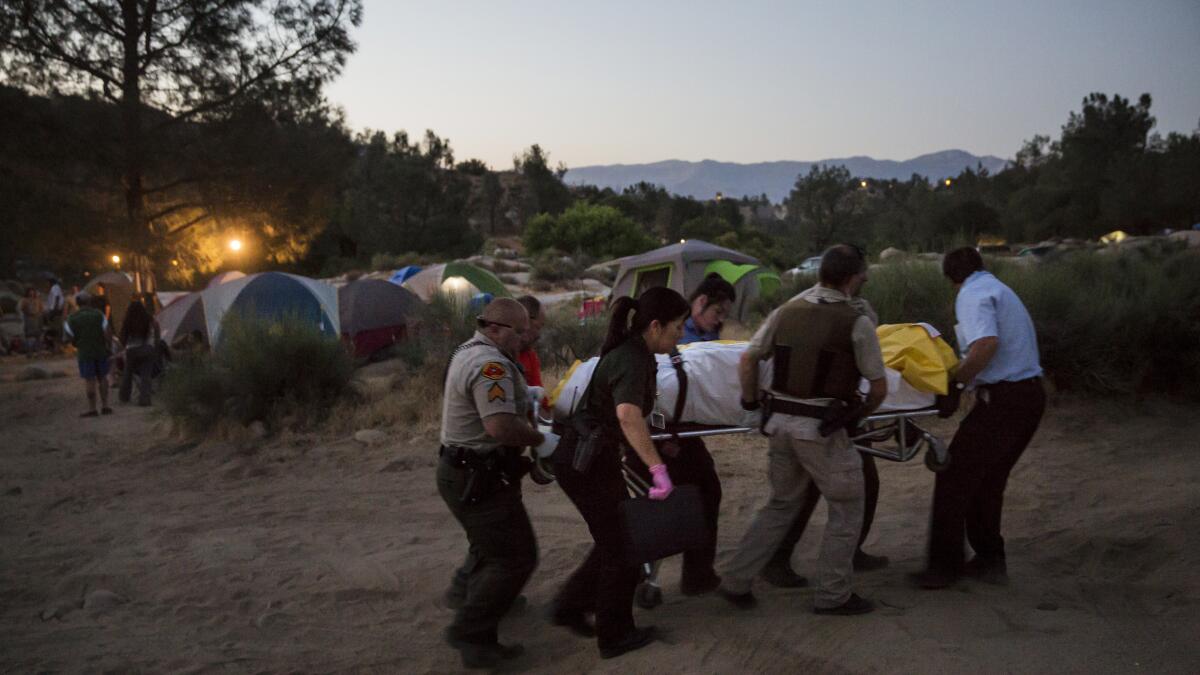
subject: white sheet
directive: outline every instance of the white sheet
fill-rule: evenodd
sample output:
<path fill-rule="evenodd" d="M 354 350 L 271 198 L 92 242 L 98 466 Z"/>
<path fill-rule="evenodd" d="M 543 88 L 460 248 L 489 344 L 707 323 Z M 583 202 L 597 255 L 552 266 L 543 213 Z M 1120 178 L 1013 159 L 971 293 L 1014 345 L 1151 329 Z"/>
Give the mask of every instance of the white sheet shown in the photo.
<path fill-rule="evenodd" d="M 683 422 L 716 425 L 735 425 L 741 417 L 740 390 L 737 373 L 737 364 L 748 343 L 744 342 L 702 342 L 681 347 L 684 369 L 688 376 L 688 390 L 682 417 Z M 915 389 L 901 378 L 900 372 L 888 369 L 887 373 L 888 395 L 878 412 L 891 412 L 924 408 L 934 405 L 935 396 Z M 594 357 L 574 367 L 553 405 L 555 419 L 562 419 L 569 415 L 578 404 L 599 360 Z M 667 355 L 656 355 L 657 369 L 657 394 L 654 412 L 663 414 L 668 422 L 674 421 L 674 411 L 679 388 L 676 372 Z M 772 370 L 769 360 L 760 365 L 759 380 L 763 384 L 771 382 Z M 860 391 L 866 393 L 868 385 L 864 379 L 860 384 Z"/>

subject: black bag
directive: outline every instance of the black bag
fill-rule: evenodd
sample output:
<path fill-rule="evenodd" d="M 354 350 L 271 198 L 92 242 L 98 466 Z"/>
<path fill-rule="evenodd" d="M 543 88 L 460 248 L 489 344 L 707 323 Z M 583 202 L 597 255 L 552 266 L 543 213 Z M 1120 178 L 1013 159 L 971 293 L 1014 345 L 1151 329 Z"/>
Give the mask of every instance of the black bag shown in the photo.
<path fill-rule="evenodd" d="M 647 497 L 632 498 L 621 502 L 619 508 L 626 541 L 626 553 L 629 561 L 638 564 L 651 562 L 690 550 L 700 549 L 708 545 L 711 536 L 705 522 L 699 489 L 693 485 L 680 485 L 664 500 L 652 500 Z"/>
<path fill-rule="evenodd" d="M 587 473 L 597 453 L 600 452 L 607 436 L 602 423 L 594 416 L 587 411 L 587 400 L 600 363 L 597 364 L 584 392 L 578 408 L 563 422 L 565 429 L 553 456 L 556 463 L 569 464 L 577 473 Z"/>

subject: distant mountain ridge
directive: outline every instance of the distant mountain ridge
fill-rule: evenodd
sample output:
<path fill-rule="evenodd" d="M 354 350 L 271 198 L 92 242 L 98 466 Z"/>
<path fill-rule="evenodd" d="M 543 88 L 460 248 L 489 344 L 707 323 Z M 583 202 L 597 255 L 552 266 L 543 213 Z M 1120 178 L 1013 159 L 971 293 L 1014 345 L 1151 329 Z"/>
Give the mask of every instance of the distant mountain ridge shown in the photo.
<path fill-rule="evenodd" d="M 961 150 L 953 149 L 928 154 L 902 161 L 876 159 L 864 156 L 808 161 L 781 161 L 744 164 L 706 160 L 698 162 L 670 160 L 646 164 L 588 166 L 570 169 L 564 178 L 568 184 L 587 184 L 619 190 L 643 181 L 663 186 L 671 193 L 707 199 L 719 192 L 732 197 L 755 196 L 765 193 L 775 204 L 786 199 L 798 175 L 808 173 L 813 165 L 845 166 L 854 177 L 907 180 L 915 173 L 933 181 L 957 175 L 965 168 L 975 169 L 979 164 L 994 174 L 1003 169 L 1010 161 L 994 156 L 977 156 Z"/>

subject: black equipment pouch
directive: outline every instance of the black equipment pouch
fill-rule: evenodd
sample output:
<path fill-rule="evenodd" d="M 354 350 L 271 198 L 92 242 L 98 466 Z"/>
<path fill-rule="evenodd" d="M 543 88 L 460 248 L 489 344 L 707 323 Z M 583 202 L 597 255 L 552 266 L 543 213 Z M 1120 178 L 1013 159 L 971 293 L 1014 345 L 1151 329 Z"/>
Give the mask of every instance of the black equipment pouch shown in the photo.
<path fill-rule="evenodd" d="M 827 437 L 840 429 L 851 431 L 858 425 L 861 417 L 862 403 L 856 402 L 849 404 L 842 400 L 836 398 L 827 407 L 817 432 L 823 437 Z"/>
<path fill-rule="evenodd" d="M 565 430 L 553 457 L 557 463 L 569 463 L 577 473 L 587 473 L 597 453 L 601 451 L 606 435 L 603 425 L 587 409 L 588 397 L 595 379 L 595 374 L 600 366 L 599 361 L 583 394 L 579 406 L 564 423 Z"/>
<path fill-rule="evenodd" d="M 465 478 L 463 489 L 459 497 L 461 503 L 471 505 L 479 503 L 503 488 L 518 484 L 523 476 L 529 471 L 530 461 L 513 450 L 502 448 L 484 455 L 479 454 L 469 449 L 455 447 L 442 449 L 443 460 L 462 470 Z"/>

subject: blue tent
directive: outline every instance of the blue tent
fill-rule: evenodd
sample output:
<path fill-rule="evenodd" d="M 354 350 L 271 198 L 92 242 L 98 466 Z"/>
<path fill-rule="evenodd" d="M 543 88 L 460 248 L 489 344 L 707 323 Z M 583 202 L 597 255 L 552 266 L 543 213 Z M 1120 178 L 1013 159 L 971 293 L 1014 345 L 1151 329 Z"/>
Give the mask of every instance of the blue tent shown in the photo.
<path fill-rule="evenodd" d="M 318 327 L 322 333 L 335 337 L 339 335 L 339 318 L 336 289 L 325 283 L 299 276 L 276 272 L 269 272 L 253 275 L 218 285 L 202 292 L 203 310 L 210 341 L 216 340 L 222 318 L 231 311 L 269 320 L 288 316 L 297 317 Z"/>
<path fill-rule="evenodd" d="M 389 281 L 395 284 L 400 285 L 422 270 L 421 266 L 410 265 L 396 270 L 389 279 Z"/>

